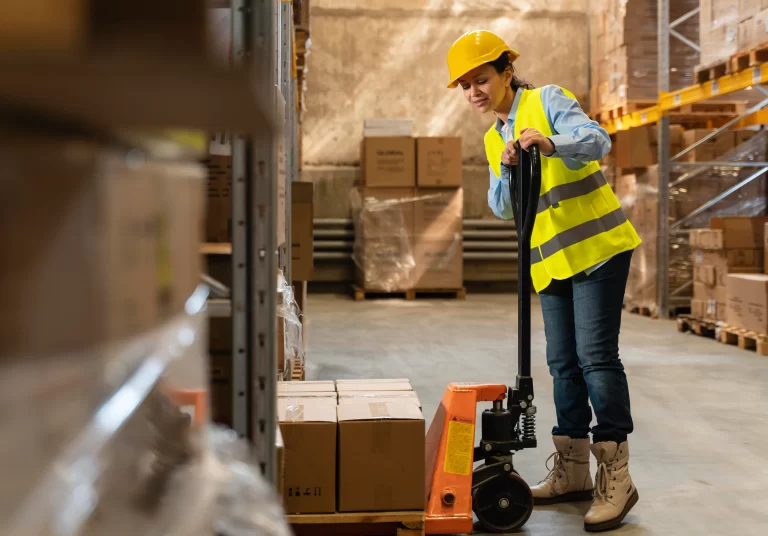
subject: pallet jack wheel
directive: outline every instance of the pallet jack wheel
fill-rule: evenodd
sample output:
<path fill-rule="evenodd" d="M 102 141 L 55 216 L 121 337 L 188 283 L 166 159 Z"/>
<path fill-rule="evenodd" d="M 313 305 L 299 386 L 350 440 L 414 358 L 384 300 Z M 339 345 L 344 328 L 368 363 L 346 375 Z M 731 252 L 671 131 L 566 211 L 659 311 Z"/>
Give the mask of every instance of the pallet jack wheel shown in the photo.
<path fill-rule="evenodd" d="M 515 472 L 505 474 L 484 483 L 472 493 L 472 508 L 482 527 L 489 532 L 496 533 L 506 533 L 515 531 L 523 526 L 528 520 L 533 510 L 533 498 L 529 485 Z"/>

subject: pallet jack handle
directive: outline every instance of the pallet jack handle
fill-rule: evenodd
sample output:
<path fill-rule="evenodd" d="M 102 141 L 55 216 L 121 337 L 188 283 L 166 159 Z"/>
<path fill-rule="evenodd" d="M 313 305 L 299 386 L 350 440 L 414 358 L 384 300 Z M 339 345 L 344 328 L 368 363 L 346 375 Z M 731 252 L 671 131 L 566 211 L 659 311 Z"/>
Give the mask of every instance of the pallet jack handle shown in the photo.
<path fill-rule="evenodd" d="M 531 376 L 531 238 L 536 217 L 541 184 L 541 167 L 540 152 L 537 145 L 532 145 L 526 152 L 517 142 L 518 162 L 517 166 L 510 166 L 510 183 L 509 187 L 518 241 L 518 371 L 515 397 L 510 391 L 509 404 L 513 403 L 513 398 L 530 402 L 533 398 L 533 386 Z"/>

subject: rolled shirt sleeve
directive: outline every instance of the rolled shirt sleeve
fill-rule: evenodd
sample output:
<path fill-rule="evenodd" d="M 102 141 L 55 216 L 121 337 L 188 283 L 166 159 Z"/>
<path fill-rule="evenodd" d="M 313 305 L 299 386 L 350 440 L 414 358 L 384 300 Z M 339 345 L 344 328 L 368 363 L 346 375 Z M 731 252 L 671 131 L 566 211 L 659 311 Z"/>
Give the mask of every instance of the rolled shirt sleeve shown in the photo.
<path fill-rule="evenodd" d="M 555 147 L 555 153 L 549 156 L 573 160 L 584 163 L 602 159 L 611 150 L 611 140 L 606 130 L 586 115 L 577 101 L 566 95 L 559 86 L 550 85 L 542 88 L 541 95 L 547 117 L 554 133 L 550 138 Z"/>

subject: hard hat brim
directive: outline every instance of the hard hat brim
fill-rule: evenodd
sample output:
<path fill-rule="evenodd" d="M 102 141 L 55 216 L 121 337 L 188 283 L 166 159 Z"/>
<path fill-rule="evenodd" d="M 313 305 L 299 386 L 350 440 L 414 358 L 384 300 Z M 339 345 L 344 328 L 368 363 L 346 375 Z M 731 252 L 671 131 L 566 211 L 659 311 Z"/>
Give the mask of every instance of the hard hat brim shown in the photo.
<path fill-rule="evenodd" d="M 460 78 L 464 76 L 469 72 L 478 67 L 487 63 L 494 61 L 500 57 L 504 52 L 508 52 L 510 56 L 510 62 L 512 63 L 518 59 L 520 55 L 519 53 L 506 46 L 502 46 L 487 54 L 478 58 L 462 73 L 455 77 L 446 87 L 450 89 L 457 88 Z"/>

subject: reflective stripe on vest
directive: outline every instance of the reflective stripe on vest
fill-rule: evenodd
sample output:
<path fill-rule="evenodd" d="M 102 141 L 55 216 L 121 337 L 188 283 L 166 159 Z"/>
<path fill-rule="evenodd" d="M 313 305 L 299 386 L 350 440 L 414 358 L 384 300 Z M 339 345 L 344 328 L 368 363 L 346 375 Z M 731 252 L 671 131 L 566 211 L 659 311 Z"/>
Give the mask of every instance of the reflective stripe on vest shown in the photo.
<path fill-rule="evenodd" d="M 627 220 L 625 213 L 619 208 L 597 219 L 588 221 L 570 229 L 563 231 L 537 248 L 532 249 L 531 256 L 531 263 L 535 264 L 553 255 L 559 251 L 599 234 L 613 229 L 626 222 Z"/>
<path fill-rule="evenodd" d="M 537 209 L 537 214 L 542 212 L 551 207 L 557 208 L 560 202 L 588 194 L 607 184 L 607 182 L 601 170 L 584 177 L 584 178 L 578 181 L 559 185 L 554 187 L 547 192 L 540 196 Z"/>

